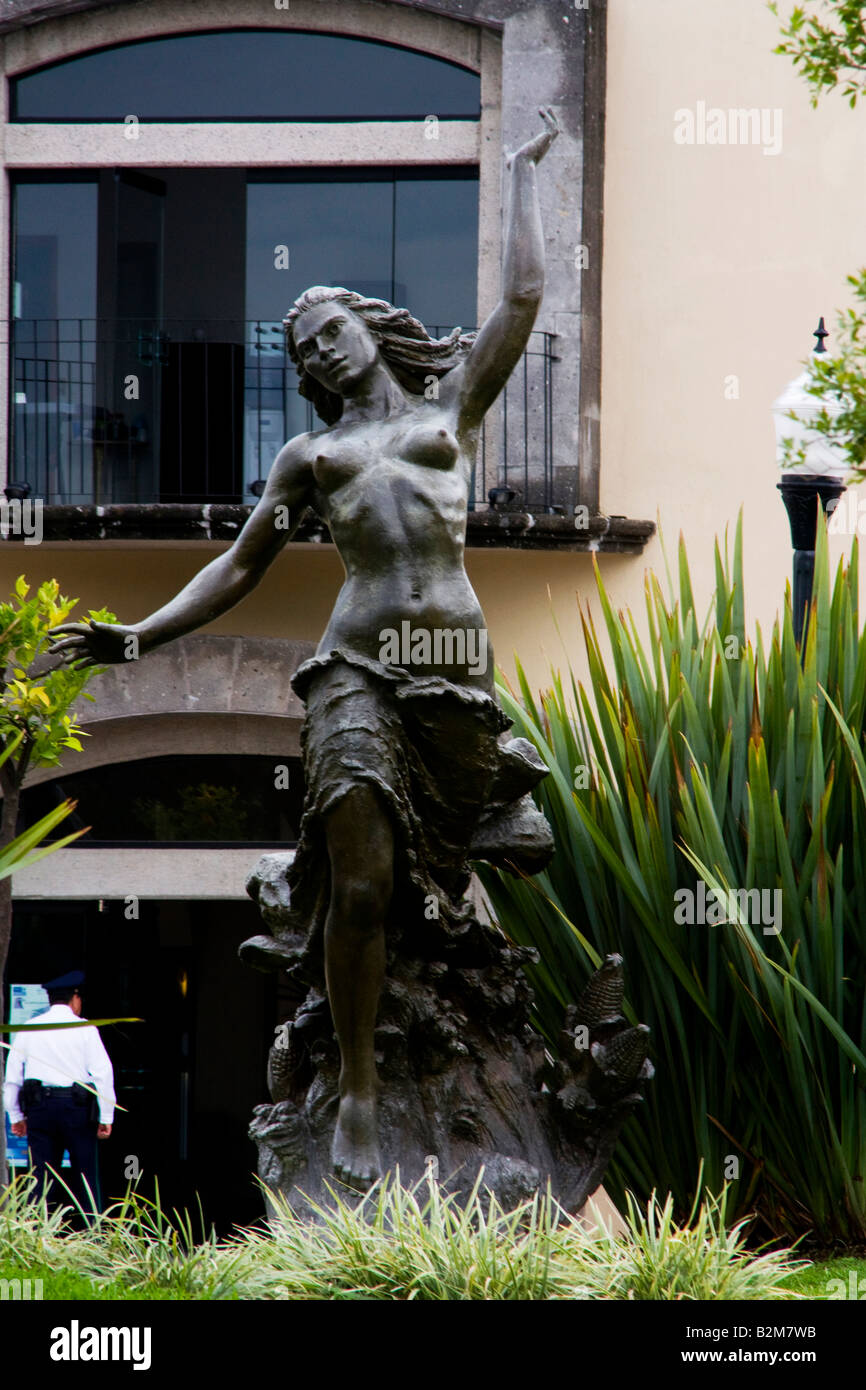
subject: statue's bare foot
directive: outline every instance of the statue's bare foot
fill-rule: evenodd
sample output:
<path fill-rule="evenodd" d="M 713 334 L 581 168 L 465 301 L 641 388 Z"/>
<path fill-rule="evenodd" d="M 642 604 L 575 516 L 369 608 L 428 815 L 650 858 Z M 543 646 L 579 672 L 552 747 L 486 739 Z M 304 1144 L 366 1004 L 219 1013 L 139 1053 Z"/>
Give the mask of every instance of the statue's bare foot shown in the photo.
<path fill-rule="evenodd" d="M 332 1162 L 335 1175 L 344 1183 L 361 1191 L 366 1191 L 381 1175 L 381 1161 L 378 1147 L 375 1098 L 346 1094 L 340 1101 L 337 1124 L 332 1147 Z"/>

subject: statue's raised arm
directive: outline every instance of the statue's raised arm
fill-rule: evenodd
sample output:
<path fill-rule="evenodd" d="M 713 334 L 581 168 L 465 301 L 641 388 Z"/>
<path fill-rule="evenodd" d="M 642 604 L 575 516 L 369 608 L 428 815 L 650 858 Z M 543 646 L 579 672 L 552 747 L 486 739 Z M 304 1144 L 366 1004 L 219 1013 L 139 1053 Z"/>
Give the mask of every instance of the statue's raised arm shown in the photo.
<path fill-rule="evenodd" d="M 449 392 L 457 392 L 459 430 L 474 430 L 503 388 L 526 347 L 542 297 L 544 285 L 544 239 L 536 183 L 536 166 L 546 153 L 559 132 L 558 122 L 551 108 L 539 108 L 546 128 L 509 157 L 507 166 L 511 171 L 510 210 L 504 251 L 502 292 L 498 304 L 482 326 L 464 363 L 446 378 Z"/>

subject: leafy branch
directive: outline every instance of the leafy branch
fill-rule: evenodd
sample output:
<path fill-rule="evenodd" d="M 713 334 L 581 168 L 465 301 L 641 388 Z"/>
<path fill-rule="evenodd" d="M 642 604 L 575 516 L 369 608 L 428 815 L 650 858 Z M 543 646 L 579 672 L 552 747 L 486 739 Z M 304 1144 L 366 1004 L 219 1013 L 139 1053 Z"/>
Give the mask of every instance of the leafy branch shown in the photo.
<path fill-rule="evenodd" d="M 774 49 L 775 53 L 789 56 L 810 89 L 812 106 L 816 108 L 820 96 L 842 84 L 842 94 L 852 108 L 866 89 L 866 8 L 857 0 L 809 0 L 794 6 L 786 22 L 782 21 L 780 30 L 783 41 Z M 767 8 L 779 18 L 777 0 L 771 0 Z M 818 5 L 816 13 L 811 5 Z"/>

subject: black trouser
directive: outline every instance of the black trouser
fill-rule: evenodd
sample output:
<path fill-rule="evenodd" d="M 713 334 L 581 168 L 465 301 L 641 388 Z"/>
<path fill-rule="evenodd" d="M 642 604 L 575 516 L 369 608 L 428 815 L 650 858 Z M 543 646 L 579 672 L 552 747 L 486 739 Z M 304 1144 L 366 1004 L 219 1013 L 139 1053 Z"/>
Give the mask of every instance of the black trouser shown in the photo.
<path fill-rule="evenodd" d="M 41 1196 L 46 1184 L 46 1164 L 60 1175 L 64 1148 L 68 1149 L 71 1167 L 61 1175 L 85 1212 L 98 1211 L 100 1205 L 97 1171 L 97 1124 L 88 1118 L 89 1107 L 86 1099 L 82 1102 L 74 1094 L 47 1094 L 26 1113 L 27 1131 L 32 1169 L 37 1178 L 36 1197 Z M 70 1197 L 57 1182 L 51 1181 L 49 1199 L 70 1205 Z M 93 1197 L 88 1196 L 85 1181 Z"/>

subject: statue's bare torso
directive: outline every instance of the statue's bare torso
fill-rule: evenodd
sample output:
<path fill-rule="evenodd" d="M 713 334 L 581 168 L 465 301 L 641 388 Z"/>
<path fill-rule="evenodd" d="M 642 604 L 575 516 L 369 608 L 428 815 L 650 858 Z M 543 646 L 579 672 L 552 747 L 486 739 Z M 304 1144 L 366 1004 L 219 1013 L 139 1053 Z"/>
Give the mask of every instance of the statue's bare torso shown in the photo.
<path fill-rule="evenodd" d="M 487 645 L 484 615 L 464 569 L 464 549 L 471 462 L 455 435 L 454 412 L 423 400 L 385 421 L 359 422 L 305 435 L 300 442 L 314 482 L 314 504 L 328 525 L 346 569 L 346 578 L 318 651 L 322 656 L 335 649 L 353 651 L 373 660 L 380 660 L 383 631 L 402 631 L 407 620 L 412 632 L 460 629 L 485 636 L 485 671 L 472 670 L 473 663 L 428 665 L 418 674 L 437 675 L 493 692 L 492 653 Z M 470 651 L 479 651 L 477 637 L 470 642 Z"/>

